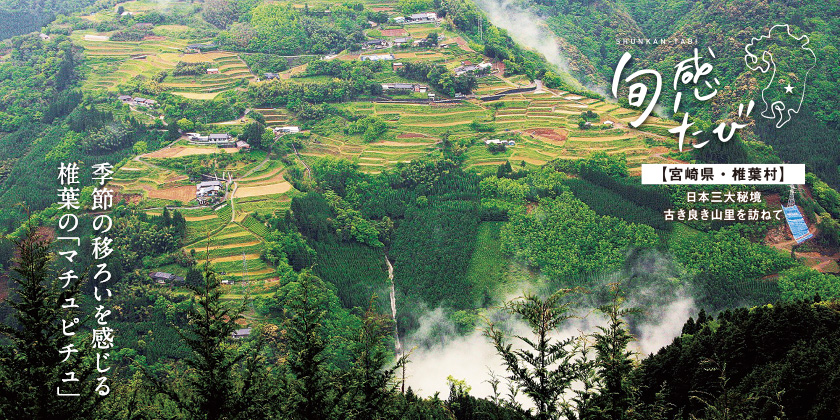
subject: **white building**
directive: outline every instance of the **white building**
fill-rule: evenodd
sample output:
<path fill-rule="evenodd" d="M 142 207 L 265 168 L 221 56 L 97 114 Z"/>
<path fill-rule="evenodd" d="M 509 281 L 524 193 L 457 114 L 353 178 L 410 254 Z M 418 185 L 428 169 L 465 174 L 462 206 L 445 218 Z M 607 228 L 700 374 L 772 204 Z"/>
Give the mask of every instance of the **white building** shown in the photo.
<path fill-rule="evenodd" d="M 213 134 L 209 134 L 207 142 L 211 144 L 229 143 L 233 140 L 230 135 L 225 133 L 217 133 Z"/>
<path fill-rule="evenodd" d="M 454 69 L 455 75 L 460 75 L 471 72 L 477 72 L 488 71 L 492 68 L 492 64 L 487 62 L 482 63 L 473 65 L 474 64 L 463 65 Z"/>
<path fill-rule="evenodd" d="M 245 328 L 243 329 L 238 329 L 231 333 L 233 339 L 241 339 L 245 337 L 249 336 L 252 330 L 251 328 Z"/>
<path fill-rule="evenodd" d="M 436 13 L 432 12 L 427 12 L 423 13 L 416 13 L 411 15 L 404 18 L 403 22 L 398 22 L 395 17 L 395 22 L 400 23 L 413 24 L 430 23 L 434 23 L 437 21 L 437 17 Z"/>
<path fill-rule="evenodd" d="M 298 133 L 300 132 L 300 128 L 296 126 L 284 126 L 280 127 L 274 127 L 273 129 L 275 133 Z"/>
<path fill-rule="evenodd" d="M 410 90 L 414 91 L 415 85 L 411 83 L 386 83 L 381 85 L 383 90 Z"/>
<path fill-rule="evenodd" d="M 196 185 L 196 197 L 204 197 L 218 194 L 222 189 L 222 181 L 202 181 Z"/>
<path fill-rule="evenodd" d="M 484 141 L 486 145 L 495 144 L 502 144 L 506 146 L 515 146 L 515 141 L 511 140 L 490 139 L 488 139 Z"/>
<path fill-rule="evenodd" d="M 393 54 L 387 53 L 389 54 L 371 55 L 360 55 L 359 59 L 362 61 L 377 61 L 394 60 L 395 58 Z"/>

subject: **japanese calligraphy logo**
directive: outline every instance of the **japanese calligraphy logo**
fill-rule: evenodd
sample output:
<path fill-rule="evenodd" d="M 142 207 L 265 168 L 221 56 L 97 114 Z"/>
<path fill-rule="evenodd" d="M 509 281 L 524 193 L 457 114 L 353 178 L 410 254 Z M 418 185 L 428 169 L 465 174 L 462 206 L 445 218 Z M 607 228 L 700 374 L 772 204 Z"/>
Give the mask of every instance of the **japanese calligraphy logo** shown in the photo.
<path fill-rule="evenodd" d="M 808 74 L 816 64 L 816 56 L 813 50 L 807 46 L 811 40 L 805 35 L 798 37 L 792 34 L 790 26 L 786 24 L 781 24 L 771 27 L 767 34 L 751 40 L 745 47 L 745 60 L 747 67 L 751 70 L 756 70 L 766 74 L 772 70 L 770 78 L 766 85 L 762 90 L 762 99 L 766 108 L 760 113 L 762 117 L 773 120 L 777 119 L 776 128 L 782 128 L 792 117 L 792 113 L 799 113 L 804 97 Z"/>

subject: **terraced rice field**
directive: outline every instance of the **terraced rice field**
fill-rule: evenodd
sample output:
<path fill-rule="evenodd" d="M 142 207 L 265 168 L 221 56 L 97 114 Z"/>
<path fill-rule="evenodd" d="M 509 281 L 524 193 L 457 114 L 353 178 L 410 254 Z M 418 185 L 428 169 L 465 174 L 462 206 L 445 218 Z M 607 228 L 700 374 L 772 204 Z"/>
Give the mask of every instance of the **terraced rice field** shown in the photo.
<path fill-rule="evenodd" d="M 276 109 L 266 108 L 260 109 L 255 109 L 255 111 L 263 115 L 267 126 L 281 126 L 289 124 L 289 116 L 285 111 Z"/>
<path fill-rule="evenodd" d="M 187 178 L 177 172 L 148 165 L 144 162 L 130 161 L 114 173 L 111 185 L 119 188 L 122 194 L 137 194 L 143 196 L 149 196 L 166 200 L 176 200 L 179 198 L 166 197 L 167 194 L 180 194 L 169 190 L 180 187 L 179 183 Z M 194 198 L 194 185 L 191 191 L 191 198 Z"/>
<path fill-rule="evenodd" d="M 330 155 L 349 159 L 357 163 L 365 172 L 377 173 L 401 163 L 424 156 L 437 149 L 444 133 L 448 133 L 451 141 L 468 145 L 466 164 L 470 166 L 494 165 L 509 161 L 540 165 L 555 159 L 576 159 L 585 157 L 594 152 L 613 154 L 625 153 L 632 173 L 638 172 L 642 163 L 661 163 L 670 161 L 662 155 L 672 151 L 666 147 L 653 148 L 648 143 L 652 138 L 664 142 L 656 133 L 628 128 L 626 121 L 636 118 L 636 112 L 621 108 L 615 104 L 557 91 L 508 95 L 500 100 L 485 102 L 473 100 L 458 104 L 439 105 L 393 103 L 355 103 L 348 106 L 350 111 L 362 115 L 379 115 L 386 119 L 389 130 L 385 138 L 371 143 L 363 143 L 358 136 L 333 135 L 326 137 L 314 136 L 301 152 L 305 159 L 311 161 L 322 155 Z M 486 150 L 483 139 L 513 136 L 518 143 L 505 152 L 493 154 Z M 479 88 L 490 92 L 511 87 L 499 78 L 491 76 L 482 78 Z M 588 110 L 598 113 L 601 122 L 594 122 L 591 128 L 580 130 L 577 125 L 578 115 Z M 495 133 L 477 133 L 470 126 L 473 121 L 493 126 Z M 645 125 L 668 128 L 677 124 L 651 117 Z M 613 125 L 603 124 L 603 121 L 612 121 Z"/>
<path fill-rule="evenodd" d="M 85 87 L 115 90 L 117 84 L 139 75 L 150 78 L 162 71 L 171 71 L 179 61 L 190 62 L 209 62 L 211 67 L 219 68 L 221 74 L 169 77 L 160 84 L 176 94 L 198 99 L 211 99 L 220 92 L 232 89 L 241 83 L 243 79 L 249 80 L 254 78 L 247 66 L 236 54 L 222 51 L 193 54 L 181 53 L 191 41 L 161 37 L 154 39 L 132 42 L 107 40 L 107 34 L 100 34 L 90 31 L 75 31 L 72 36 L 74 42 L 83 47 L 88 65 Z"/>
<path fill-rule="evenodd" d="M 339 129 L 328 135 L 311 134 L 300 153 L 305 161 L 311 162 L 324 155 L 338 156 L 356 162 L 364 172 L 378 173 L 401 163 L 424 157 L 437 151 L 445 134 L 456 147 L 465 147 L 466 166 L 495 170 L 494 166 L 509 161 L 515 164 L 540 165 L 556 159 L 579 159 L 598 151 L 610 154 L 624 153 L 632 172 L 638 171 L 642 163 L 668 162 L 664 155 L 671 151 L 668 147 L 651 145 L 667 142 L 654 132 L 635 130 L 626 124 L 638 114 L 615 104 L 561 92 L 511 94 L 500 100 L 487 102 L 472 100 L 457 104 L 420 104 L 356 102 L 336 105 L 358 115 L 378 115 L 386 121 L 388 132 L 378 141 L 365 143 L 359 135 L 346 135 Z M 198 259 L 209 259 L 217 271 L 226 273 L 223 277 L 239 282 L 246 273 L 250 280 L 268 280 L 275 276 L 274 270 L 259 258 L 268 229 L 254 214 L 264 215 L 289 209 L 292 197 L 298 193 L 284 177 L 285 167 L 280 161 L 267 161 L 247 176 L 236 180 L 236 191 L 226 205 L 218 210 L 207 209 L 187 214 L 189 241 L 183 250 L 195 254 Z M 118 172 L 118 182 L 149 195 L 174 174 L 148 168 L 143 162 L 131 162 Z M 284 109 L 263 108 L 255 110 L 262 114 L 269 126 L 296 125 Z M 491 93 L 511 88 L 510 84 L 495 76 L 481 78 L 479 92 Z M 500 153 L 489 153 L 483 141 L 489 138 L 513 138 L 518 144 Z M 577 124 L 579 114 L 588 110 L 598 113 L 600 121 L 595 121 L 592 128 L 581 130 Z M 159 158 L 179 156 L 183 153 L 205 153 L 177 145 L 170 150 L 156 152 Z M 676 124 L 650 117 L 647 125 L 668 129 Z M 222 70 L 239 68 L 228 56 L 218 55 L 213 60 L 225 60 Z M 495 132 L 476 132 L 472 127 L 473 121 L 493 127 Z M 612 125 L 602 123 L 610 120 Z"/>
<path fill-rule="evenodd" d="M 220 274 L 221 279 L 229 279 L 237 282 L 245 279 L 247 269 L 247 280 L 264 280 L 274 277 L 274 269 L 259 258 L 263 245 L 263 239 L 244 227 L 240 223 L 230 222 L 230 206 L 229 204 L 215 211 L 217 220 L 226 219 L 226 223 L 208 238 L 203 238 L 188 245 L 183 248 L 187 253 L 194 253 L 196 260 L 201 261 L 209 259 L 213 268 Z M 188 223 L 188 232 L 189 226 L 193 223 Z"/>

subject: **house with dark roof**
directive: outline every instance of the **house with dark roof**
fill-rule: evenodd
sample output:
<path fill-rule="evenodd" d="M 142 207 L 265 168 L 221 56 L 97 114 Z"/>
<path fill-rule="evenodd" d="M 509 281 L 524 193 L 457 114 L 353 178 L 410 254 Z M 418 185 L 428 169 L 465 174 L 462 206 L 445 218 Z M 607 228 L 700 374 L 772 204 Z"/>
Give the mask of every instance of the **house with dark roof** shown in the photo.
<path fill-rule="evenodd" d="M 233 339 L 241 339 L 246 337 L 250 335 L 252 329 L 250 328 L 245 328 L 243 329 L 237 329 L 231 333 Z"/>
<path fill-rule="evenodd" d="M 372 40 L 368 40 L 362 43 L 362 49 L 379 49 L 388 47 L 388 42 L 383 39 L 374 39 Z"/>
<path fill-rule="evenodd" d="M 409 90 L 413 91 L 415 88 L 415 84 L 409 83 L 386 83 L 381 85 L 383 90 Z"/>
<path fill-rule="evenodd" d="M 405 17 L 406 23 L 434 23 L 437 21 L 437 17 L 436 13 L 432 12 L 428 12 L 424 13 L 416 13 L 409 16 Z"/>
<path fill-rule="evenodd" d="M 232 138 L 230 134 L 224 133 L 215 133 L 213 134 L 209 134 L 208 139 L 208 143 L 215 144 L 232 142 Z"/>
<path fill-rule="evenodd" d="M 216 44 L 211 42 L 212 43 L 198 44 L 191 44 L 187 46 L 188 51 L 189 50 L 200 51 L 207 51 L 212 50 L 217 48 Z"/>
<path fill-rule="evenodd" d="M 171 273 L 163 272 L 153 272 L 149 274 L 151 280 L 159 284 L 163 284 L 170 283 L 177 281 L 184 281 L 184 277 L 177 276 Z"/>
<path fill-rule="evenodd" d="M 472 72 L 483 73 L 489 73 L 492 67 L 491 63 L 484 62 L 479 64 L 472 64 L 468 62 L 463 62 L 467 64 L 454 68 L 454 72 L 456 75 L 460 75 Z"/>
<path fill-rule="evenodd" d="M 203 181 L 197 184 L 196 185 L 196 197 L 204 197 L 218 194 L 222 189 L 223 185 L 221 181 L 214 180 L 212 181 Z"/>

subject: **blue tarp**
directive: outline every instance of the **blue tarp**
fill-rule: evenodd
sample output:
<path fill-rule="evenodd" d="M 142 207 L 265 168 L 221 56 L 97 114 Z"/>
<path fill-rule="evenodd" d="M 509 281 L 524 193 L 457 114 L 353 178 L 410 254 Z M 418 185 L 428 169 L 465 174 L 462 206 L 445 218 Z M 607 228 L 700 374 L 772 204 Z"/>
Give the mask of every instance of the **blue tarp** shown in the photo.
<path fill-rule="evenodd" d="M 797 243 L 801 243 L 814 236 L 810 232 L 797 206 L 792 206 L 788 207 L 782 206 L 786 219 L 788 225 Z"/>

